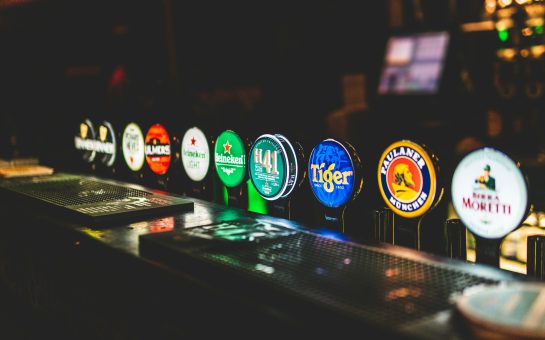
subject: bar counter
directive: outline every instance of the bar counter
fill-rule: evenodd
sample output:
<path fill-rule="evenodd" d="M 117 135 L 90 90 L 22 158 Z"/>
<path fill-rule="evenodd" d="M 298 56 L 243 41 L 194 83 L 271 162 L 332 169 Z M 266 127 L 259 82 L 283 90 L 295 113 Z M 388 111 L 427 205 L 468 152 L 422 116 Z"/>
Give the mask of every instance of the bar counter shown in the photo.
<path fill-rule="evenodd" d="M 479 284 L 528 280 L 525 276 L 483 265 L 466 263 L 387 244 L 365 244 L 314 226 L 304 226 L 293 221 L 248 212 L 193 198 L 194 211 L 115 225 L 80 225 L 36 211 L 30 206 L 14 206 L 8 192 L 1 197 L 6 206 L 1 211 L 3 235 L 0 241 L 0 280 L 14 295 L 47 321 L 58 326 L 67 337 L 133 339 L 229 336 L 348 336 L 356 334 L 408 338 L 459 339 L 469 337 L 453 308 L 454 298 L 466 288 Z M 169 235 L 188 228 L 248 218 L 298 232 L 281 240 L 234 247 L 194 247 L 189 242 L 186 248 L 143 247 L 141 235 Z M 371 228 L 370 221 L 361 220 L 361 228 Z"/>

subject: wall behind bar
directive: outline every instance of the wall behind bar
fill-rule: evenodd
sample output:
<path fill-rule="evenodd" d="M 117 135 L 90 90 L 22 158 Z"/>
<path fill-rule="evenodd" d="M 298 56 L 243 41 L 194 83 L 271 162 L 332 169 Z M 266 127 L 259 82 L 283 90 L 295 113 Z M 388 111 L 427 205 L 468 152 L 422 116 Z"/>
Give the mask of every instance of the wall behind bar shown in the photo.
<path fill-rule="evenodd" d="M 226 128 L 234 128 L 251 139 L 265 132 L 279 131 L 301 142 L 308 154 L 316 143 L 327 137 L 343 138 L 355 145 L 364 163 L 364 191 L 346 215 L 355 227 L 382 203 L 376 187 L 375 170 L 382 148 L 397 138 L 413 138 L 430 146 L 439 154 L 447 184 L 453 167 L 464 150 L 481 143 L 492 143 L 536 161 L 540 148 L 539 118 L 501 113 L 507 107 L 525 107 L 527 102 L 504 103 L 494 95 L 492 84 L 496 37 L 493 32 L 462 33 L 459 29 L 463 21 L 480 21 L 482 6 L 470 0 L 376 1 L 348 2 L 318 1 L 286 4 L 243 1 L 216 2 L 208 1 L 85 1 L 50 0 L 0 4 L 0 157 L 23 155 L 38 156 L 44 163 L 60 168 L 78 165 L 73 149 L 73 136 L 82 118 L 89 117 L 97 124 L 102 119 L 109 119 L 118 130 L 133 119 L 145 126 L 160 121 L 178 136 L 190 125 L 201 125 L 210 135 Z M 453 33 L 452 66 L 443 94 L 412 101 L 378 98 L 376 90 L 387 37 L 392 33 L 447 29 Z M 489 133 L 498 123 L 504 127 L 498 135 Z"/>

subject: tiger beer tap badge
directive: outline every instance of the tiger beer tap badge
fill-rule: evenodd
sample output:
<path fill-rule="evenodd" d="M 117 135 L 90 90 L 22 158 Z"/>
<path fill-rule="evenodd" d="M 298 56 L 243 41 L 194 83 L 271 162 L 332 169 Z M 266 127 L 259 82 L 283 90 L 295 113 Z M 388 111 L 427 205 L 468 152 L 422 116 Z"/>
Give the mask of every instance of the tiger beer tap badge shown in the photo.
<path fill-rule="evenodd" d="M 361 164 L 360 159 L 352 146 L 347 143 L 342 143 L 333 139 L 326 139 L 314 147 L 309 158 L 308 169 L 308 175 L 312 191 L 320 203 L 330 208 L 339 208 L 345 205 L 359 194 L 363 183 L 361 176 Z"/>
<path fill-rule="evenodd" d="M 387 147 L 380 158 L 378 168 L 378 180 L 379 190 L 386 204 L 395 214 L 408 218 L 416 218 L 422 216 L 433 207 L 439 192 L 441 192 L 443 188 L 438 189 L 436 164 L 434 163 L 433 159 L 423 147 L 416 143 L 406 140 L 402 140 L 394 143 Z"/>

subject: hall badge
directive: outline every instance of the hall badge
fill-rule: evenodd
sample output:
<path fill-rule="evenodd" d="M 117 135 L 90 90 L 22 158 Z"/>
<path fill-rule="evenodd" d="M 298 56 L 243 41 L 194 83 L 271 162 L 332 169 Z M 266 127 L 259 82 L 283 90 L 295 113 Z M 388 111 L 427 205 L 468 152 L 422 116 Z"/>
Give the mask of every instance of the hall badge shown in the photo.
<path fill-rule="evenodd" d="M 305 174 L 304 170 L 300 169 L 303 156 L 298 144 L 292 144 L 285 136 L 278 134 L 264 134 L 257 138 L 250 149 L 249 156 L 249 176 L 254 186 L 260 195 L 267 200 L 275 200 L 288 197 L 300 183 Z"/>
<path fill-rule="evenodd" d="M 378 178 L 379 190 L 386 204 L 395 214 L 408 218 L 416 218 L 422 216 L 432 208 L 437 191 L 437 180 L 435 166 L 428 152 L 421 146 L 411 141 L 403 140 L 391 144 L 383 153 L 379 161 L 378 170 Z"/>

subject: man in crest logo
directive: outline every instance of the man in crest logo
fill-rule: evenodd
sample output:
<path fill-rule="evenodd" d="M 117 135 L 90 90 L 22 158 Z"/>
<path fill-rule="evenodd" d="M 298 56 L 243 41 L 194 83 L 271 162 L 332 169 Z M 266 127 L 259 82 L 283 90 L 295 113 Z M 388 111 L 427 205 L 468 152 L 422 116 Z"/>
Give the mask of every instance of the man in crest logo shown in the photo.
<path fill-rule="evenodd" d="M 405 140 L 396 142 L 390 145 L 383 153 L 380 160 L 378 168 L 378 179 L 379 189 L 386 205 L 397 214 L 403 217 L 412 218 L 420 217 L 432 208 L 437 198 L 437 182 L 435 165 L 425 148 L 413 142 Z"/>
<path fill-rule="evenodd" d="M 413 200 L 419 193 L 413 189 L 415 185 L 413 179 L 413 175 L 410 170 L 408 165 L 403 163 L 395 165 L 394 172 L 394 182 L 392 183 L 395 193 L 395 197 L 399 199 L 404 201 Z"/>
<path fill-rule="evenodd" d="M 495 191 L 495 178 L 490 176 L 490 172 L 491 168 L 489 164 L 487 164 L 484 168 L 484 174 L 475 179 L 475 183 L 477 183 L 480 189 L 481 188 L 485 188 L 490 190 Z"/>

